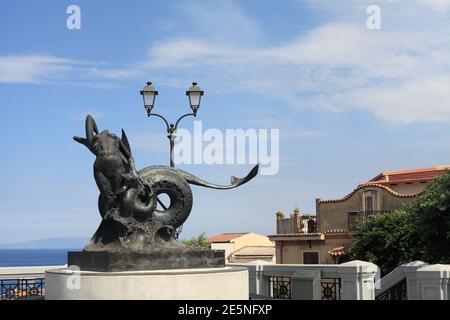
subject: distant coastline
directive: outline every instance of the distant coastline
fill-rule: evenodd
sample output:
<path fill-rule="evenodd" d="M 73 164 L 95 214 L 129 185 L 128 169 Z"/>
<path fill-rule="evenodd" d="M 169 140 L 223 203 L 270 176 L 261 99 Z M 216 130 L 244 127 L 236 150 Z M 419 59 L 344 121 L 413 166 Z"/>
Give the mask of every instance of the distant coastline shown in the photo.
<path fill-rule="evenodd" d="M 50 238 L 19 242 L 17 243 L 8 243 L 0 244 L 0 249 L 65 249 L 70 248 L 81 249 L 86 245 L 90 238 L 80 237 L 59 237 L 57 238 Z"/>
<path fill-rule="evenodd" d="M 67 252 L 72 251 L 81 250 L 78 248 L 73 249 L 0 249 L 0 267 L 42 266 L 46 266 L 63 265 L 67 263 Z"/>

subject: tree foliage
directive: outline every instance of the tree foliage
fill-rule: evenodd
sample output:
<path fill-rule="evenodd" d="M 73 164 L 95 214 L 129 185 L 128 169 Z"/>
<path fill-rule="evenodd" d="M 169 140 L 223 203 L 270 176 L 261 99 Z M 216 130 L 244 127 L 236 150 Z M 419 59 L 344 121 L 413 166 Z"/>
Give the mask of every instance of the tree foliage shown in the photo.
<path fill-rule="evenodd" d="M 444 175 L 440 176 L 431 184 L 427 187 L 425 192 L 420 196 L 416 204 L 412 209 L 412 213 L 411 217 L 412 225 L 411 239 L 417 242 L 417 248 L 415 251 L 415 256 L 420 257 L 424 261 L 430 263 L 442 263 L 446 264 L 450 263 L 450 170 L 447 170 Z"/>
<path fill-rule="evenodd" d="M 192 238 L 180 241 L 184 244 L 190 247 L 199 248 L 210 248 L 210 244 L 207 239 L 207 236 L 205 232 L 204 232 L 200 234 L 192 237 Z"/>
<path fill-rule="evenodd" d="M 381 268 L 383 275 L 391 271 L 401 264 L 416 260 L 420 260 L 429 263 L 450 263 L 450 171 L 446 171 L 443 175 L 435 179 L 418 198 L 415 204 L 410 205 L 400 210 L 371 217 L 368 221 L 357 225 L 356 232 L 353 238 L 352 255 L 357 259 L 373 262 Z"/>
<path fill-rule="evenodd" d="M 408 262 L 409 254 L 404 251 L 409 249 L 409 233 L 410 225 L 409 212 L 405 210 L 399 210 L 394 212 L 378 215 L 370 218 L 367 222 L 357 224 L 355 235 L 353 237 L 352 253 L 353 257 L 360 260 L 372 262 L 380 267 L 383 274 L 395 269 L 399 264 Z"/>

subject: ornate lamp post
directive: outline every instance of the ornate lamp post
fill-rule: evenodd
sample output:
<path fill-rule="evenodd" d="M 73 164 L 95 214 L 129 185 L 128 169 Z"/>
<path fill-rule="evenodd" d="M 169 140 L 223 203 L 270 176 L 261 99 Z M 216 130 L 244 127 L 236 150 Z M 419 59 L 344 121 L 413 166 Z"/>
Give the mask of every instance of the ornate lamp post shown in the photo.
<path fill-rule="evenodd" d="M 169 141 L 170 145 L 170 167 L 175 167 L 173 159 L 174 145 L 174 141 L 176 137 L 176 131 L 181 120 L 186 117 L 191 116 L 196 117 L 197 112 L 200 106 L 201 97 L 204 93 L 201 89 L 196 82 L 193 82 L 191 87 L 185 92 L 188 97 L 190 106 L 192 113 L 187 113 L 179 117 L 175 124 L 169 122 L 161 115 L 157 113 L 152 112 L 158 91 L 152 86 L 152 82 L 148 81 L 146 86 L 139 92 L 143 97 L 144 106 L 146 107 L 148 117 L 153 116 L 161 118 L 164 122 L 166 126 Z M 165 210 L 167 210 L 167 208 L 161 200 L 157 197 L 157 201 L 161 207 Z M 176 231 L 176 237 L 177 239 L 182 230 L 182 224 Z"/>
<path fill-rule="evenodd" d="M 170 144 L 170 166 L 175 167 L 173 160 L 174 141 L 176 137 L 176 132 L 178 125 L 182 119 L 188 116 L 192 116 L 196 117 L 197 112 L 200 106 L 201 97 L 204 93 L 201 89 L 196 82 L 193 82 L 191 87 L 186 91 L 186 95 L 188 96 L 191 110 L 192 110 L 192 113 L 187 113 L 178 118 L 178 120 L 174 123 L 176 124 L 170 123 L 161 115 L 157 113 L 153 113 L 152 111 L 158 91 L 152 86 L 152 82 L 148 81 L 146 86 L 140 92 L 143 97 L 144 105 L 147 111 L 148 117 L 152 116 L 156 116 L 162 119 L 166 125 L 168 135 L 167 136 L 169 140 Z"/>

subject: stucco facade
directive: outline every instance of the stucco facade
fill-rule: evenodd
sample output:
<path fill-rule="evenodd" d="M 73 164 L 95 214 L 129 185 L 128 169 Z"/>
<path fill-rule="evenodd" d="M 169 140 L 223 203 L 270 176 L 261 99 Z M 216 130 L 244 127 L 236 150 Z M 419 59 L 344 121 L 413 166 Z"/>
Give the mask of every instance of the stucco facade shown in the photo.
<path fill-rule="evenodd" d="M 338 230 L 342 229 L 347 230 L 352 230 L 352 225 L 348 225 L 351 219 L 351 213 L 364 213 L 368 214 L 373 211 L 376 214 L 387 211 L 391 211 L 402 208 L 405 204 L 409 204 L 415 202 L 418 195 L 422 190 L 416 193 L 410 194 L 400 194 L 387 187 L 380 185 L 368 185 L 364 186 L 360 186 L 351 193 L 342 199 L 328 200 L 316 199 L 316 214 L 318 222 L 319 231 L 325 233 L 331 230 Z M 372 203 L 370 209 L 367 206 L 369 196 Z"/>
<path fill-rule="evenodd" d="M 405 205 L 414 203 L 428 184 L 450 167 L 446 166 L 428 168 L 382 172 L 372 179 L 357 186 L 354 190 L 344 197 L 335 199 L 316 199 L 316 216 L 302 216 L 297 208 L 287 219 L 282 212 L 277 212 L 277 233 L 268 237 L 276 243 L 276 263 L 290 264 L 301 263 L 319 263 L 323 264 L 344 262 L 351 259 L 352 236 L 357 222 L 363 222 L 375 215 L 382 214 L 401 208 Z M 304 228 L 307 222 L 311 223 L 309 228 Z"/>
<path fill-rule="evenodd" d="M 253 233 L 224 233 L 208 238 L 208 240 L 211 244 L 211 249 L 218 250 L 225 250 L 225 254 L 226 262 L 232 262 L 235 260 L 233 254 L 245 248 L 249 248 L 254 247 L 256 252 L 255 251 L 255 256 L 258 256 L 260 250 L 256 248 L 260 247 L 264 247 L 273 248 L 275 244 L 266 236 L 261 235 Z M 270 256 L 270 261 L 274 260 L 274 258 Z"/>
<path fill-rule="evenodd" d="M 284 241 L 282 240 L 276 241 L 276 263 L 283 264 L 310 264 L 312 261 L 304 261 L 305 253 L 317 253 L 319 264 L 333 264 L 334 262 L 333 258 L 327 253 L 330 249 L 335 247 L 346 246 L 352 240 L 348 234 L 342 234 L 340 235 L 329 236 L 323 240 L 312 240 L 311 242 L 306 240 L 294 241 Z"/>

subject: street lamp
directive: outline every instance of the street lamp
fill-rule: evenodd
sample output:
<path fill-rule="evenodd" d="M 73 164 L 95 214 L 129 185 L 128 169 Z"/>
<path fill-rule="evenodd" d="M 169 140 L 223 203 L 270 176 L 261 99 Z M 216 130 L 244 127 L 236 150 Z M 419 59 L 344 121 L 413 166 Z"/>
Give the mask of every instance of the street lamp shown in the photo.
<path fill-rule="evenodd" d="M 176 136 L 176 132 L 178 125 L 183 118 L 190 116 L 196 117 L 198 110 L 200 106 L 201 97 L 204 93 L 201 89 L 194 81 L 191 86 L 186 92 L 187 97 L 188 95 L 190 107 L 193 113 L 187 113 L 178 118 L 175 124 L 168 122 L 162 115 L 152 112 L 158 91 L 152 86 L 152 82 L 148 81 L 146 86 L 139 92 L 143 97 L 144 106 L 146 107 L 148 117 L 153 116 L 161 118 L 165 123 L 168 135 L 167 136 L 169 140 L 170 144 L 170 166 L 175 167 L 173 160 L 174 142 Z M 182 230 L 182 225 L 175 232 L 175 236 L 177 239 Z M 167 208 L 161 200 L 157 197 L 158 202 L 165 211 Z"/>
<path fill-rule="evenodd" d="M 199 109 L 200 105 L 201 95 L 202 97 L 204 93 L 201 89 L 197 84 L 196 82 L 193 82 L 191 87 L 186 92 L 186 94 L 189 98 L 190 107 L 195 115 L 198 109 Z"/>
<path fill-rule="evenodd" d="M 152 86 L 152 82 L 148 81 L 146 86 L 140 92 L 143 97 L 144 105 L 146 109 L 149 116 L 153 108 L 156 96 L 157 94 L 158 96 L 158 91 Z"/>
<path fill-rule="evenodd" d="M 204 93 L 201 89 L 196 82 L 193 82 L 191 87 L 186 91 L 186 95 L 188 96 L 191 109 L 192 109 L 192 113 L 187 113 L 178 118 L 175 124 L 168 122 L 162 115 L 152 112 L 154 106 L 156 95 L 158 95 L 158 91 L 152 86 L 152 82 L 148 81 L 146 86 L 139 92 L 143 97 L 144 106 L 146 107 L 148 117 L 152 116 L 156 116 L 162 119 L 166 125 L 168 135 L 167 136 L 169 140 L 170 144 L 170 166 L 175 167 L 173 160 L 174 141 L 176 137 L 176 132 L 178 125 L 182 119 L 188 116 L 192 116 L 196 117 L 197 112 L 200 106 L 201 97 Z"/>

